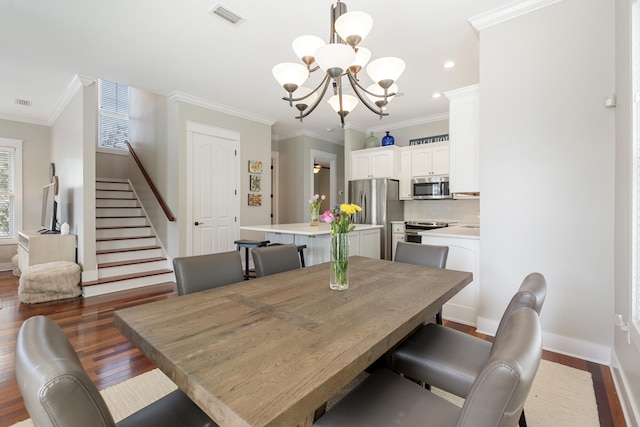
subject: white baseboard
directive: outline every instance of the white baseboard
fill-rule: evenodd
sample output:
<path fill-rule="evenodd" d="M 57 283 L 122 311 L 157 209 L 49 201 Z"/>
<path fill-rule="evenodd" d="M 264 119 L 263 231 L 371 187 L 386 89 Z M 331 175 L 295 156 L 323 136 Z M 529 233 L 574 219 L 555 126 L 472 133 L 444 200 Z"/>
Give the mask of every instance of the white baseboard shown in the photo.
<path fill-rule="evenodd" d="M 638 427 L 640 424 L 640 408 L 638 408 L 633 397 L 631 390 L 627 385 L 629 381 L 623 370 L 620 369 L 620 362 L 614 350 L 612 358 L 612 364 L 610 368 L 615 386 L 627 425 L 631 427 Z"/>
<path fill-rule="evenodd" d="M 0 271 L 12 271 L 14 268 L 14 264 L 12 263 L 0 263 Z"/>
<path fill-rule="evenodd" d="M 543 345 L 544 349 L 557 353 L 562 354 L 605 365 L 611 365 L 611 347 L 604 346 L 599 344 L 546 332 L 543 331 Z M 497 330 L 498 322 L 490 319 L 479 317 L 478 322 L 477 332 L 493 336 Z"/>
<path fill-rule="evenodd" d="M 443 306 L 443 319 L 450 320 L 454 322 L 466 325 L 475 327 L 477 319 L 477 312 L 475 308 L 449 303 L 448 303 Z"/>

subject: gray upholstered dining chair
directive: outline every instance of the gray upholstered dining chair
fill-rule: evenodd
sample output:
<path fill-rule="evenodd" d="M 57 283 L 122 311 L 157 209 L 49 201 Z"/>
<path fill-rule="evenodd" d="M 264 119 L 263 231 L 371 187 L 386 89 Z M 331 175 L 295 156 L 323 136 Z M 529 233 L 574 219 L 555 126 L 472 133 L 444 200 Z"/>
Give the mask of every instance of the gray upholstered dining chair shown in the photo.
<path fill-rule="evenodd" d="M 413 382 L 386 369 L 377 370 L 337 403 L 315 422 L 316 427 L 362 426 L 375 427 L 401 426 L 446 427 L 450 426 L 467 427 L 512 427 L 517 423 L 541 360 L 542 348 L 542 338 L 538 314 L 533 310 L 524 306 L 507 319 L 502 335 L 496 338 L 491 356 L 483 364 L 461 408 Z"/>
<path fill-rule="evenodd" d="M 394 261 L 420 265 L 438 268 L 445 268 L 447 262 L 449 246 L 432 245 L 409 242 L 398 242 L 396 248 Z M 442 309 L 441 307 L 436 315 L 436 323 L 442 325 Z"/>
<path fill-rule="evenodd" d="M 269 275 L 300 268 L 300 258 L 298 252 L 297 246 L 293 244 L 283 244 L 256 248 L 252 249 L 252 254 L 257 278 Z"/>
<path fill-rule="evenodd" d="M 39 427 L 82 426 L 130 427 L 187 426 L 213 427 L 218 425 L 212 420 L 180 390 L 176 390 L 115 424 L 113 417 L 101 395 L 86 373 L 78 357 L 62 329 L 50 318 L 43 316 L 33 316 L 24 322 L 18 334 L 15 355 L 15 372 L 19 388 L 23 396 L 26 409 L 35 425 Z"/>
<path fill-rule="evenodd" d="M 173 263 L 176 279 L 178 294 L 183 295 L 221 286 L 243 281 L 244 277 L 240 253 L 236 251 L 225 252 L 193 256 L 174 258 Z"/>
<path fill-rule="evenodd" d="M 494 351 L 495 344 L 451 328 L 430 323 L 422 327 L 391 353 L 391 366 L 393 370 L 419 381 L 465 398 L 469 395 L 473 383 L 484 365 Z M 542 274 L 533 272 L 526 276 L 518 290 L 512 298 L 503 314 L 496 333 L 494 342 L 500 338 L 509 319 L 519 308 L 529 307 L 539 314 L 546 298 L 547 289 L 546 280 Z M 526 426 L 526 420 L 523 412 L 519 422 L 521 427 Z"/>

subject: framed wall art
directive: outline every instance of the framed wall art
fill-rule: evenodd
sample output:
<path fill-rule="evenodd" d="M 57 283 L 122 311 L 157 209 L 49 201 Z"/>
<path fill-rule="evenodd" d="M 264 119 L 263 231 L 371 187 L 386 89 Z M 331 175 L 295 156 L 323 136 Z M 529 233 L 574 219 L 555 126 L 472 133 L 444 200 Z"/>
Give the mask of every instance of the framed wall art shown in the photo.
<path fill-rule="evenodd" d="M 250 173 L 262 174 L 262 161 L 254 160 L 249 160 L 249 166 L 248 168 Z"/>
<path fill-rule="evenodd" d="M 262 195 L 260 194 L 250 194 L 252 193 L 248 194 L 248 205 L 251 206 L 261 206 L 262 204 Z"/>
<path fill-rule="evenodd" d="M 260 175 L 256 175 L 250 174 L 250 186 L 249 190 L 253 192 L 256 192 L 261 191 L 261 177 Z"/>

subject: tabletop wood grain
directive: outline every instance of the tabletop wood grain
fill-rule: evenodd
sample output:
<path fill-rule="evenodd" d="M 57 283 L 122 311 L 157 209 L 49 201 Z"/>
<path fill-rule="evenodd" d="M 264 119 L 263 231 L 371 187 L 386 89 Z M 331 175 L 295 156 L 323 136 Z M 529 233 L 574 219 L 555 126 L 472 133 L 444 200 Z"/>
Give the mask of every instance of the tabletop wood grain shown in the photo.
<path fill-rule="evenodd" d="M 118 311 L 114 315 L 114 325 L 221 426 L 291 426 L 311 424 L 314 411 L 368 366 L 423 322 L 433 316 L 445 302 L 472 281 L 472 273 L 432 268 L 361 257 L 350 257 L 350 287 L 345 291 L 329 290 L 329 265 L 323 264 Z"/>

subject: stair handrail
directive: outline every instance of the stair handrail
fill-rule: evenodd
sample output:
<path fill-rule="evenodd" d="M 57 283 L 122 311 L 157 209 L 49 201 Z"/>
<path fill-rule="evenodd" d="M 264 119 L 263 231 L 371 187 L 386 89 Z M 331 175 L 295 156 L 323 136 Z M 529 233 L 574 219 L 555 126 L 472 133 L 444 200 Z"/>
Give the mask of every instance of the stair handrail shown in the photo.
<path fill-rule="evenodd" d="M 135 161 L 148 184 L 161 207 L 165 214 L 169 222 L 173 222 L 177 219 L 175 217 L 155 186 L 135 152 L 129 141 L 124 140 L 132 157 Z"/>

